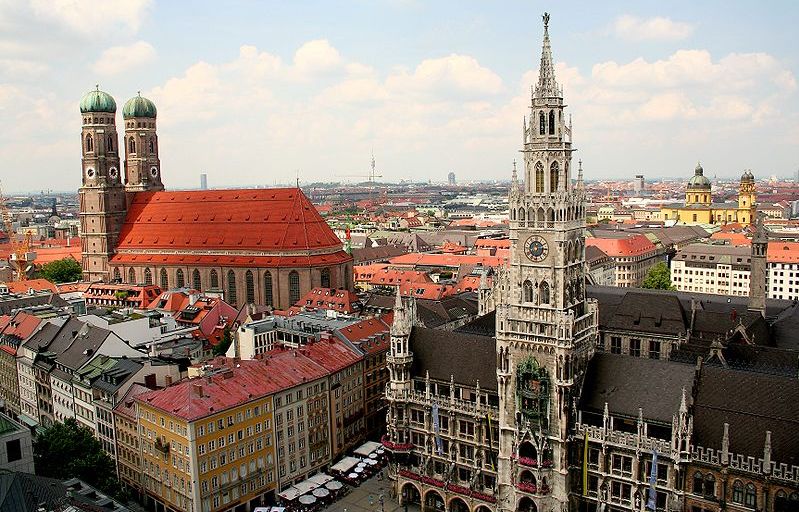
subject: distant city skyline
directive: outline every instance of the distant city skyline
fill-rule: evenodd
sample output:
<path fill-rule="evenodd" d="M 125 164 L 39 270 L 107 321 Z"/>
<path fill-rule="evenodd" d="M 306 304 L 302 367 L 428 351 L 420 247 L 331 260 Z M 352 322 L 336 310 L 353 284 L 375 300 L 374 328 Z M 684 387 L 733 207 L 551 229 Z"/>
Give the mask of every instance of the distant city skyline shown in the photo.
<path fill-rule="evenodd" d="M 216 187 L 282 183 L 317 181 L 353 181 L 352 175 L 368 175 L 372 150 L 383 181 L 411 180 L 445 182 L 452 171 L 460 182 L 507 179 L 521 144 L 522 119 L 540 58 L 542 11 L 551 12 L 550 28 L 558 82 L 564 87 L 574 122 L 574 140 L 588 179 L 631 179 L 642 172 L 648 179 L 689 177 L 699 159 L 707 175 L 729 180 L 750 167 L 757 178 L 796 176 L 799 115 L 795 81 L 799 68 L 794 27 L 799 5 L 786 1 L 762 10 L 744 2 L 670 3 L 582 2 L 573 7 L 519 1 L 500 4 L 390 0 L 368 3 L 226 3 L 199 2 L 187 11 L 183 4 L 151 0 L 111 0 L 78 8 L 68 0 L 32 0 L 26 3 L 0 2 L 0 111 L 6 121 L 0 127 L 3 191 L 76 190 L 80 183 L 79 98 L 96 84 L 116 98 L 120 125 L 122 104 L 139 91 L 157 104 L 164 183 L 171 189 L 197 188 L 200 172 Z"/>

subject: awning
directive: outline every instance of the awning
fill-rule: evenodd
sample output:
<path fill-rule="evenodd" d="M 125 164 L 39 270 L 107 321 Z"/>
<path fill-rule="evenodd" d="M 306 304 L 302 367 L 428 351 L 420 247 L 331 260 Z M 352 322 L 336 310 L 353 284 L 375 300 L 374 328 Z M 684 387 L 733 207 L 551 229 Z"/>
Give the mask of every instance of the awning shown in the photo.
<path fill-rule="evenodd" d="M 362 445 L 355 450 L 354 449 L 354 453 L 358 455 L 367 456 L 371 453 L 375 451 L 382 446 L 380 443 L 372 441 L 367 441 Z"/>
<path fill-rule="evenodd" d="M 357 458 L 348 456 L 344 458 L 340 461 L 331 467 L 331 471 L 336 471 L 342 473 L 348 472 L 361 461 Z"/>
<path fill-rule="evenodd" d="M 279 493 L 278 492 L 278 496 L 288 501 L 292 501 L 302 494 L 299 490 L 292 486 Z"/>
<path fill-rule="evenodd" d="M 321 486 L 334 479 L 333 477 L 324 473 L 319 473 L 308 478 L 308 481 L 315 483 L 319 486 Z"/>
<path fill-rule="evenodd" d="M 305 480 L 293 486 L 299 491 L 299 494 L 305 494 L 309 493 L 321 485 L 309 480 Z"/>

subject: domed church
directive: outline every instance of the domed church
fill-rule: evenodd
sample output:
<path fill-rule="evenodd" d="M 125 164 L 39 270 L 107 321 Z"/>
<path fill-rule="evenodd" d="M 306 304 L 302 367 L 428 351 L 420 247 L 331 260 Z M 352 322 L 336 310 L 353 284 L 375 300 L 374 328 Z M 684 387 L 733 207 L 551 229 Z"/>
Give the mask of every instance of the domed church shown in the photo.
<path fill-rule="evenodd" d="M 715 224 L 738 223 L 748 225 L 754 222 L 756 214 L 756 197 L 754 175 L 749 171 L 745 171 L 740 180 L 738 200 L 720 203 L 712 203 L 712 183 L 705 175 L 702 166 L 698 164 L 693 175 L 687 183 L 685 201 L 684 205 L 680 204 L 665 205 L 661 209 L 661 216 L 663 221 L 677 221 L 677 224 Z"/>
<path fill-rule="evenodd" d="M 83 273 L 86 280 L 135 284 L 157 284 L 163 289 L 187 287 L 222 293 L 226 301 L 239 306 L 250 303 L 284 309 L 292 305 L 314 287 L 352 288 L 352 258 L 300 188 L 241 189 L 165 191 L 162 179 L 156 121 L 157 109 L 153 102 L 137 94 L 123 105 L 124 135 L 119 139 L 116 123 L 117 106 L 113 97 L 98 88 L 84 95 L 80 103 L 82 122 L 82 185 L 79 190 Z M 120 156 L 124 150 L 124 173 L 120 171 Z"/>

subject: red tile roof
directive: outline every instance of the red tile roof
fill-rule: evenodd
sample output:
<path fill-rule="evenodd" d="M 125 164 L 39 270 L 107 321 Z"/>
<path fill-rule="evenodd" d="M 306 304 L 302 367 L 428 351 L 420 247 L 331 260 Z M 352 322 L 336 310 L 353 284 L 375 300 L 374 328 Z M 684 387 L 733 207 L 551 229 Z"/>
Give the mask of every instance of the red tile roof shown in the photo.
<path fill-rule="evenodd" d="M 356 343 L 369 338 L 370 336 L 374 336 L 389 332 L 393 317 L 393 311 L 378 317 L 366 319 L 351 325 L 338 329 L 337 333 L 345 338 L 352 343 Z"/>
<path fill-rule="evenodd" d="M 464 255 L 448 254 L 410 253 L 390 259 L 390 265 L 417 266 L 446 267 L 457 268 L 463 265 L 481 265 L 485 267 L 497 267 L 507 265 L 508 257 L 498 256 Z"/>
<path fill-rule="evenodd" d="M 201 250 L 211 248 L 220 250 L 295 251 L 328 248 L 341 248 L 342 244 L 305 195 L 298 188 L 265 189 L 214 190 L 136 193 L 130 206 L 121 231 L 118 250 L 162 249 L 170 251 L 179 250 Z"/>
<path fill-rule="evenodd" d="M 295 304 L 296 307 L 303 308 L 310 310 L 318 309 L 327 310 L 332 310 L 344 313 L 352 313 L 358 311 L 357 307 L 359 300 L 357 296 L 354 292 L 344 289 L 335 289 L 318 287 L 311 290 Z"/>
<path fill-rule="evenodd" d="M 10 281 L 5 283 L 10 293 L 26 293 L 30 290 L 39 291 L 47 291 L 55 293 L 58 293 L 58 289 L 56 285 L 46 279 L 40 278 L 38 279 L 33 279 L 18 281 Z"/>
<path fill-rule="evenodd" d="M 775 241 L 768 243 L 767 254 L 767 261 L 770 263 L 794 263 L 799 262 L 799 243 L 795 242 L 789 242 Z"/>
<path fill-rule="evenodd" d="M 586 238 L 586 245 L 598 247 L 609 256 L 614 257 L 618 257 L 639 256 L 656 250 L 654 244 L 645 236 L 641 234 L 637 234 L 622 238 Z"/>
<path fill-rule="evenodd" d="M 42 321 L 39 317 L 34 316 L 24 312 L 18 312 L 10 317 L 2 317 L 6 320 L 3 326 L 0 322 L 0 332 L 5 336 L 13 336 L 23 341 L 33 334 Z"/>
<path fill-rule="evenodd" d="M 396 286 L 402 283 L 414 283 L 433 282 L 426 272 L 410 270 L 384 269 L 372 275 L 374 276 L 368 282 L 373 285 L 392 286 Z"/>
<path fill-rule="evenodd" d="M 510 239 L 498 239 L 485 238 L 481 239 L 477 239 L 474 244 L 475 249 L 485 248 L 510 249 L 511 245 Z"/>
<path fill-rule="evenodd" d="M 421 299 L 438 300 L 455 292 L 454 289 L 451 285 L 443 285 L 438 283 L 430 282 L 408 283 L 407 282 L 400 285 L 400 293 L 404 296 L 410 296 Z"/>

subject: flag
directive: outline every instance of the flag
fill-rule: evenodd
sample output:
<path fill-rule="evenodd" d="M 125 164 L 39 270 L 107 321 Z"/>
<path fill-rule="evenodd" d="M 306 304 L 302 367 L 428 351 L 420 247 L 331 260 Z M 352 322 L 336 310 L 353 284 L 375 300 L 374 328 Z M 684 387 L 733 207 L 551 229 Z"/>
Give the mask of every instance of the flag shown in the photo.
<path fill-rule="evenodd" d="M 442 441 L 440 436 L 439 415 L 439 411 L 438 404 L 434 403 L 432 407 L 433 422 L 433 426 L 435 434 L 436 449 L 437 455 L 442 455 L 443 451 L 442 445 Z"/>
<path fill-rule="evenodd" d="M 584 433 L 583 465 L 582 472 L 582 478 L 583 496 L 588 496 L 588 464 L 589 452 L 588 433 L 587 428 Z"/>
<path fill-rule="evenodd" d="M 497 471 L 494 463 L 493 442 L 493 429 L 491 421 L 491 417 L 490 414 L 486 414 L 489 432 L 489 449 L 490 461 L 492 470 Z"/>
<path fill-rule="evenodd" d="M 658 471 L 657 468 L 657 456 L 658 458 L 657 450 L 653 448 L 652 461 L 651 469 L 649 479 L 649 493 L 646 508 L 650 510 L 656 510 L 657 494 L 656 488 Z"/>

